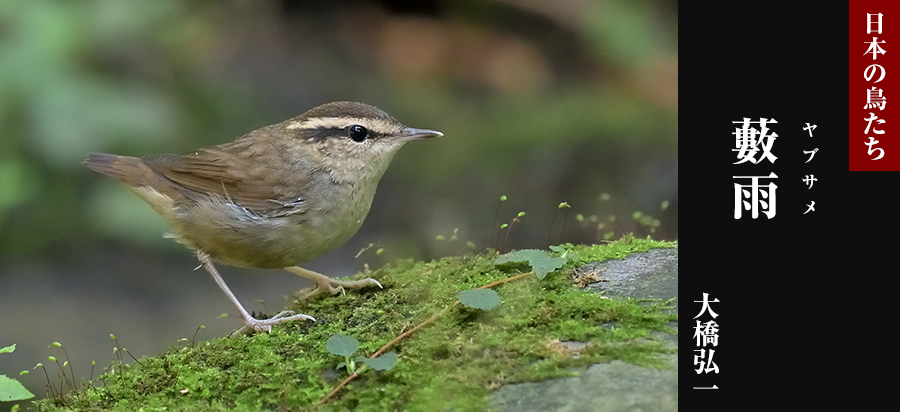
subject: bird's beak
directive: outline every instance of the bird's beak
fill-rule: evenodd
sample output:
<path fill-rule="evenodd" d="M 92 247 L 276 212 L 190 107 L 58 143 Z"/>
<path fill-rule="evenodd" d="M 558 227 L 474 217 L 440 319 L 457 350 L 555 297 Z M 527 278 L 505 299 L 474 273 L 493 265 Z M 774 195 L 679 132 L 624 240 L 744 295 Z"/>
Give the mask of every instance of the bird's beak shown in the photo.
<path fill-rule="evenodd" d="M 424 129 L 420 129 L 405 127 L 395 136 L 397 139 L 402 141 L 417 140 L 440 137 L 444 134 L 438 131 Z"/>

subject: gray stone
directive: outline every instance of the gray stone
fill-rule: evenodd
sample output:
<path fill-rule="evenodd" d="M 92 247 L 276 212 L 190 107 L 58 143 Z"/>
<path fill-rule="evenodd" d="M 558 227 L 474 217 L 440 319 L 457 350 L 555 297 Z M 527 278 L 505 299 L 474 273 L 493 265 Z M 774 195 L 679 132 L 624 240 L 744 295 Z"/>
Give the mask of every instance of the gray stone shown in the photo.
<path fill-rule="evenodd" d="M 586 264 L 577 270 L 575 274 L 598 272 L 597 276 L 610 281 L 593 283 L 588 286 L 593 291 L 603 291 L 605 296 L 612 297 L 623 297 L 665 299 L 676 298 L 672 305 L 676 306 L 673 313 L 677 314 L 677 305 L 678 249 L 654 249 L 647 252 L 631 254 L 624 259 L 614 259 Z"/>

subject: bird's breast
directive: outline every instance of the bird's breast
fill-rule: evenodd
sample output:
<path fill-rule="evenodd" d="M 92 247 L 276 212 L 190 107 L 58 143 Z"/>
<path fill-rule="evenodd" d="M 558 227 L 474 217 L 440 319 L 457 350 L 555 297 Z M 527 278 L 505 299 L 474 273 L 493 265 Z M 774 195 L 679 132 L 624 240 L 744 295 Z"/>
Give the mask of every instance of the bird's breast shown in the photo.
<path fill-rule="evenodd" d="M 300 264 L 342 245 L 357 232 L 369 211 L 375 190 L 374 185 L 332 185 L 327 190 L 306 196 L 299 212 L 280 216 L 265 216 L 246 209 L 219 196 L 211 196 L 191 203 L 177 206 L 169 216 L 164 216 L 172 227 L 178 240 L 192 248 L 202 250 L 216 260 L 233 266 L 260 268 L 281 268 Z"/>

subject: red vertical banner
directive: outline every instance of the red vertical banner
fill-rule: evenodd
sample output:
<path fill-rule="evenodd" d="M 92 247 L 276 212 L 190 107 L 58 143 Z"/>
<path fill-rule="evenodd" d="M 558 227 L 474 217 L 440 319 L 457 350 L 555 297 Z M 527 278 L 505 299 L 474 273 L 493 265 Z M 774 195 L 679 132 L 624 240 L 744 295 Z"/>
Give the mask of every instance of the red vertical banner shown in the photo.
<path fill-rule="evenodd" d="M 890 1 L 850 1 L 849 11 L 849 171 L 900 171 L 900 57 L 900 6 Z"/>

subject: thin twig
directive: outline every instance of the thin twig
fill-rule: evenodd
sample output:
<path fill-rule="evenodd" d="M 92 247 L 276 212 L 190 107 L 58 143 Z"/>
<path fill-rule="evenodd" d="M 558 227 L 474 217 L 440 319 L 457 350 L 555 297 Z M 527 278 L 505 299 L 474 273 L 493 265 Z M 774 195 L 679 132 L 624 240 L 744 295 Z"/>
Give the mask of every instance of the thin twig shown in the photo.
<path fill-rule="evenodd" d="M 370 358 L 374 359 L 379 356 L 398 342 L 403 339 L 425 326 L 432 323 L 442 316 L 448 311 L 460 303 L 461 302 L 457 301 L 450 305 L 449 305 L 439 312 L 433 315 L 428 319 L 415 327 L 401 334 L 374 353 Z"/>
<path fill-rule="evenodd" d="M 47 383 L 47 385 L 53 398 L 56 398 L 56 394 L 53 386 L 49 378 L 49 375 L 46 369 L 42 363 L 39 363 L 40 366 L 44 371 Z M 61 387 L 60 390 L 62 389 Z"/>
<path fill-rule="evenodd" d="M 503 249 L 501 250 L 507 250 L 508 241 L 511 233 L 512 228 L 514 227 L 516 223 L 520 222 L 520 217 L 525 213 L 520 213 L 520 215 L 512 219 L 510 223 L 507 228 L 507 234 L 504 240 Z"/>
<path fill-rule="evenodd" d="M 71 361 L 68 354 L 67 353 L 66 349 L 60 343 L 60 347 L 63 351 L 66 357 L 66 362 L 69 365 L 71 374 L 72 382 L 71 384 L 74 389 L 75 381 L 75 376 Z"/>
<path fill-rule="evenodd" d="M 562 228 L 559 240 L 559 244 L 563 244 L 563 238 L 565 231 L 567 222 L 568 208 L 566 208 L 565 212 L 564 210 L 564 215 Z"/>
<path fill-rule="evenodd" d="M 506 200 L 506 196 L 501 196 L 500 200 L 498 202 L 497 206 L 495 210 L 495 213 L 493 221 L 491 228 L 492 228 L 492 236 L 490 244 L 491 244 L 496 250 L 497 246 L 494 241 L 495 236 L 495 232 L 494 231 L 496 227 L 496 223 L 499 212 L 500 207 L 502 203 Z M 499 234 L 499 231 L 496 233 Z"/>
<path fill-rule="evenodd" d="M 548 232 L 548 235 L 547 244 L 552 244 L 551 242 L 552 232 L 555 221 L 556 215 L 558 212 L 558 207 L 554 212 L 554 213 L 551 220 L 550 228 Z"/>
<path fill-rule="evenodd" d="M 499 280 L 477 288 L 478 289 L 485 289 L 490 288 L 513 281 L 526 277 L 533 274 L 533 272 L 530 272 L 518 275 L 512 277 Z"/>
<path fill-rule="evenodd" d="M 317 408 L 332 398 L 345 386 L 352 380 L 358 376 L 358 372 L 354 372 L 354 373 L 350 375 L 337 386 L 333 390 L 314 405 L 313 404 L 313 408 Z"/>

